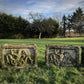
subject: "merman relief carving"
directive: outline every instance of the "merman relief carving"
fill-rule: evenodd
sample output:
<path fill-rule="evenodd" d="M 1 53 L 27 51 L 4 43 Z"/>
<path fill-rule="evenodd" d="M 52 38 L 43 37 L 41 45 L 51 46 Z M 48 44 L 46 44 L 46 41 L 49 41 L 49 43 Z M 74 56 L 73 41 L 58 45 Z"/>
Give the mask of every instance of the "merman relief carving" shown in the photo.
<path fill-rule="evenodd" d="M 33 50 L 32 54 L 30 49 L 5 49 L 4 55 L 5 65 L 18 66 L 28 64 L 33 64 L 34 63 L 34 59 L 33 54 L 34 56 L 34 50 Z"/>
<path fill-rule="evenodd" d="M 50 49 L 49 51 L 49 55 L 48 59 L 50 64 L 53 64 L 59 66 L 75 66 L 77 62 L 76 59 L 76 55 L 75 57 L 76 54 L 74 50 L 70 50 L 56 49 Z"/>

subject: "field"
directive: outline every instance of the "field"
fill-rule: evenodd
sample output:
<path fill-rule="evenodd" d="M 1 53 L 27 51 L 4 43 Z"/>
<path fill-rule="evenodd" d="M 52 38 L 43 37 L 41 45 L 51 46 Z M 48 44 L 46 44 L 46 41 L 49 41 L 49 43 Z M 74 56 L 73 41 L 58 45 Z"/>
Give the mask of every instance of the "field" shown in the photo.
<path fill-rule="evenodd" d="M 60 38 L 44 39 L 0 39 L 0 84 L 11 84 L 9 83 L 14 84 L 84 84 L 84 68 L 81 64 L 81 48 L 79 47 L 83 46 L 84 46 L 84 37 L 79 37 L 81 38 Z M 38 67 L 36 68 L 30 68 L 26 67 L 28 68 L 18 69 L 10 69 L 12 68 L 2 69 L 1 66 L 1 45 L 6 44 L 4 43 L 9 44 L 24 44 L 22 43 L 29 44 L 36 44 L 37 46 L 37 53 L 38 63 Z M 46 67 L 45 64 L 45 52 L 46 48 L 45 46 L 46 44 L 50 44 L 63 45 L 74 45 L 78 46 L 80 51 L 80 56 L 79 61 L 80 65 L 79 68 L 71 67 L 65 67 L 59 68 L 53 65 L 52 67 Z"/>

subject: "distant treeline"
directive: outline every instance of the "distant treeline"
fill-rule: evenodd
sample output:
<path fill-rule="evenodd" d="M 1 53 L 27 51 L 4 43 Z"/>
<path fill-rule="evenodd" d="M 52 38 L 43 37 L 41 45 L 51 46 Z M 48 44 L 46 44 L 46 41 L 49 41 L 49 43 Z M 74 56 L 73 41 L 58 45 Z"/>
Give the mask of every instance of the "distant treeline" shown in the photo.
<path fill-rule="evenodd" d="M 9 15 L 5 13 L 0 13 L 0 38 L 3 39 L 7 39 L 9 38 L 14 39 L 29 38 L 43 38 L 56 37 L 59 32 L 59 23 L 55 20 L 51 18 L 42 18 L 44 17 L 39 14 L 30 14 L 31 19 L 33 19 L 33 21 L 31 22 L 27 21 L 29 20 L 23 19 L 20 15 L 19 17 L 15 17 L 11 15 Z"/>
<path fill-rule="evenodd" d="M 76 11 L 71 14 L 73 15 L 68 15 L 66 18 L 65 14 L 62 18 L 62 22 L 60 23 L 60 27 L 59 32 L 60 30 L 59 34 L 60 36 L 65 37 L 66 35 L 65 36 L 66 32 L 67 29 L 70 37 L 70 32 L 73 30 L 74 33 L 80 34 L 81 37 L 81 34 L 84 34 L 84 14 L 82 8 L 79 7 L 79 8 L 75 10 Z"/>
<path fill-rule="evenodd" d="M 70 33 L 72 29 L 75 33 L 79 33 L 81 35 L 83 32 L 84 34 L 84 16 L 82 8 L 79 7 L 79 8 L 74 11 L 72 15 L 68 15 L 66 18 L 65 14 L 62 18 L 62 20 L 63 21 L 59 22 L 55 19 L 51 18 L 45 18 L 42 14 L 36 13 L 35 14 L 29 13 L 28 18 L 29 16 L 29 20 L 27 20 L 21 17 L 22 16 L 16 17 L 12 16 L 14 15 L 9 15 L 5 13 L 0 13 L 0 39 L 9 39 L 7 38 L 16 39 L 31 38 L 53 38 L 58 36 L 58 35 L 62 37 L 63 37 L 67 36 L 64 34 L 66 34 L 66 30 L 68 30 L 69 34 L 70 37 Z M 60 26 L 59 24 L 60 22 Z"/>

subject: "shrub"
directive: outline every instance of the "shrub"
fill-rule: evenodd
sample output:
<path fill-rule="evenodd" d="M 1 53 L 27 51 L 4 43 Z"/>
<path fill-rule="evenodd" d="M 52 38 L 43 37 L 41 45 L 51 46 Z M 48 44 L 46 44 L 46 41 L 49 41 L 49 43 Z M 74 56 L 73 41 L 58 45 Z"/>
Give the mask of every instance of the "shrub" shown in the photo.
<path fill-rule="evenodd" d="M 25 37 L 23 35 L 19 33 L 20 34 L 15 34 L 12 36 L 10 37 L 13 39 L 23 39 Z"/>

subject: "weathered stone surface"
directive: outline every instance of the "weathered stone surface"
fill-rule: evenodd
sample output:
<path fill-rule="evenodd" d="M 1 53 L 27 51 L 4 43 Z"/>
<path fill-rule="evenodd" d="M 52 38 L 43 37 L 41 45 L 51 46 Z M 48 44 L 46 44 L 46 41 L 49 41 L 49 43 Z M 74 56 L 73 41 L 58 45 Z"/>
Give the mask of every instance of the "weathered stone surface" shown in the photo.
<path fill-rule="evenodd" d="M 37 67 L 37 56 L 36 45 L 34 44 L 29 44 L 31 45 L 27 44 L 4 44 L 2 47 L 2 67 L 4 68 L 11 67 L 15 68 L 13 67 L 20 68 L 33 66 L 31 67 Z"/>
<path fill-rule="evenodd" d="M 82 46 L 81 49 L 82 49 L 81 52 L 81 64 L 83 64 L 84 66 L 84 46 Z"/>
<path fill-rule="evenodd" d="M 46 61 L 46 65 L 48 66 L 52 66 L 53 64 L 57 66 L 78 66 L 79 64 L 79 48 L 75 46 L 66 46 L 52 45 L 46 45 L 46 59 L 45 57 Z"/>

